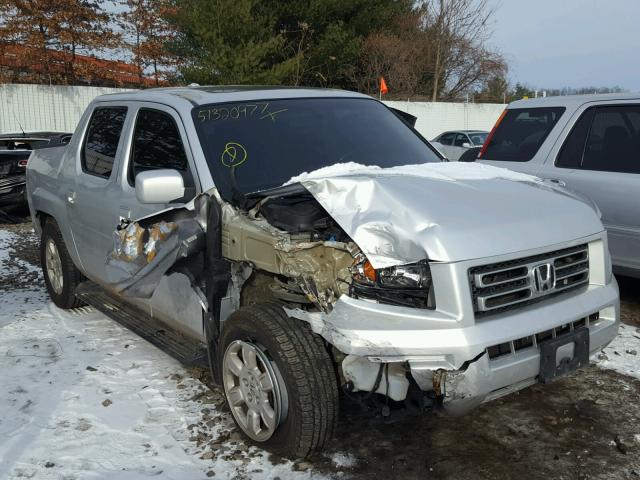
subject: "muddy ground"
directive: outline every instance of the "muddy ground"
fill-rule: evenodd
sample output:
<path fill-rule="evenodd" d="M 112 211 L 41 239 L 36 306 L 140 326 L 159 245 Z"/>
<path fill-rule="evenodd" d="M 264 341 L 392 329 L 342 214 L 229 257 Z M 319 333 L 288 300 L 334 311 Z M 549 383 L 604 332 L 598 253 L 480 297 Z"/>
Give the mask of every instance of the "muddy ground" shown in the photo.
<path fill-rule="evenodd" d="M 485 405 L 462 418 L 453 418 L 430 415 L 414 417 L 395 412 L 390 419 L 382 419 L 377 410 L 343 399 L 340 425 L 328 455 L 296 463 L 296 469 L 310 471 L 312 479 L 317 474 L 338 474 L 339 478 L 422 479 L 426 478 L 465 479 L 556 478 L 569 479 L 593 479 L 597 478 L 640 479 L 640 380 L 592 365 L 588 368 L 546 386 L 535 386 Z M 640 339 L 640 281 L 620 277 L 623 322 L 634 326 Z M 39 264 L 38 247 L 28 222 L 17 225 L 0 225 L 0 229 L 20 233 L 23 240 L 15 248 L 15 255 L 34 265 Z M 207 424 L 217 419 L 206 409 L 200 422 L 193 426 L 193 440 L 212 454 L 206 458 L 234 455 L 234 451 L 220 450 L 220 438 L 213 440 L 207 436 Z M 41 281 L 41 276 L 25 273 L 0 280 L 0 290 L 7 292 Z M 199 395 L 204 406 L 211 405 L 223 410 L 221 393 L 203 388 Z M 340 466 L 331 460 L 331 453 L 345 454 L 346 461 Z M 195 369 L 192 374 L 207 382 L 207 371 Z M 229 431 L 230 438 L 238 438 L 237 432 Z M 236 449 L 246 448 L 241 440 Z M 280 460 L 272 456 L 274 464 Z"/>

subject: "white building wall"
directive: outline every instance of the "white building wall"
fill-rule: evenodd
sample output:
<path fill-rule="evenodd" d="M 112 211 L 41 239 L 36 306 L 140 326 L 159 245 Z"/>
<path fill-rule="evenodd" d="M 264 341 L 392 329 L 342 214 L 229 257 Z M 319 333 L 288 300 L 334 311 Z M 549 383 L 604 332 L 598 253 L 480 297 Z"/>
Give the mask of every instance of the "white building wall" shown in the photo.
<path fill-rule="evenodd" d="M 401 110 L 417 117 L 416 128 L 426 139 L 431 140 L 442 132 L 449 130 L 468 130 L 473 129 L 490 131 L 502 112 L 506 108 L 505 104 L 452 103 L 442 102 L 419 102 L 385 101 L 388 106 Z"/>
<path fill-rule="evenodd" d="M 10 84 L 0 84 L 0 133 L 20 132 L 20 126 L 26 131 L 50 131 L 73 132 L 83 112 L 92 99 L 99 95 L 124 91 L 124 89 L 93 87 L 80 87 Z M 490 130 L 506 105 L 501 104 L 447 103 L 388 101 L 386 105 L 408 112 L 418 118 L 416 125 L 417 130 L 429 140 L 446 130 L 467 129 Z"/>
<path fill-rule="evenodd" d="M 59 86 L 16 84 L 0 84 L 0 133 L 7 133 L 20 132 L 20 125 L 26 131 L 46 131 L 73 132 L 82 114 L 92 99 L 99 95 L 124 91 L 123 89 L 95 87 Z"/>

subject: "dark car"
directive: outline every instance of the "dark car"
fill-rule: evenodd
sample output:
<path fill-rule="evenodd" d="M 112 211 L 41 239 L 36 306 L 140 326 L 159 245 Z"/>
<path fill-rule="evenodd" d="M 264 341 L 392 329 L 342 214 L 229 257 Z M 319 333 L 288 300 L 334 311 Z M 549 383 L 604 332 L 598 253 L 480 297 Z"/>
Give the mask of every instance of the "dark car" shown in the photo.
<path fill-rule="evenodd" d="M 32 150 L 65 145 L 71 140 L 71 133 L 47 132 L 25 132 L 21 133 L 5 134 L 0 135 L 0 209 L 4 210 L 24 208 L 27 202 L 25 192 L 25 175 L 27 163 Z"/>

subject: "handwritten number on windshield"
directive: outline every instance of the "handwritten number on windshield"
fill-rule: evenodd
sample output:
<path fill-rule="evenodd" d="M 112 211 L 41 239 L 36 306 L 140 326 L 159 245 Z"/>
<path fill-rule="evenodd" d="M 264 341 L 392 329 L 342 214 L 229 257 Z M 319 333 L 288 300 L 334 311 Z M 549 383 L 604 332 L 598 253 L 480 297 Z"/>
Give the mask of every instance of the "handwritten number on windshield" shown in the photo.
<path fill-rule="evenodd" d="M 236 120 L 256 117 L 260 120 L 269 119 L 274 123 L 278 115 L 287 111 L 289 109 L 283 109 L 275 111 L 270 111 L 270 104 L 267 102 L 259 102 L 252 104 L 242 104 L 213 107 L 209 107 L 199 110 L 197 115 L 198 119 L 201 123 L 209 121 L 217 121 Z"/>

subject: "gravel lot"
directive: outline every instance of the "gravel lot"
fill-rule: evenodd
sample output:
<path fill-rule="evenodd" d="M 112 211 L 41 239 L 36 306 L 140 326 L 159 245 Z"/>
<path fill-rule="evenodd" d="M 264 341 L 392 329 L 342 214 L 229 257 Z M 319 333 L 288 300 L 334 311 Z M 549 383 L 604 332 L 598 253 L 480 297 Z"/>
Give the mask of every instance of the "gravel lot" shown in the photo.
<path fill-rule="evenodd" d="M 193 417 L 179 445 L 203 474 L 192 478 L 294 478 L 385 478 L 412 479 L 435 478 L 465 479 L 550 478 L 576 479 L 615 478 L 640 478 L 640 281 L 619 277 L 622 301 L 623 336 L 601 354 L 599 363 L 544 387 L 535 386 L 488 404 L 461 418 L 426 416 L 412 417 L 396 413 L 389 419 L 382 419 L 375 409 L 344 400 L 338 434 L 327 454 L 310 460 L 291 462 L 276 458 L 254 448 L 248 448 L 233 429 L 219 391 L 206 388 L 207 372 L 199 370 L 184 371 L 177 367 L 162 388 L 190 391 L 189 403 L 178 396 L 172 408 L 178 412 L 188 404 Z M 29 223 L 0 226 L 0 236 L 4 231 L 18 239 L 5 259 L 0 278 L 0 318 L 5 304 L 42 302 L 42 277 L 34 267 L 39 265 L 38 245 Z M 6 473 L 8 478 L 104 478 L 79 467 L 69 475 L 43 467 L 44 459 L 34 454 Z M 109 478 L 140 478 L 136 476 L 119 477 L 121 457 L 103 462 L 97 472 L 109 472 Z M 2 352 L 2 324 L 0 320 L 0 357 L 6 354 Z M 0 478 L 2 478 L 2 442 L 0 437 Z M 174 478 L 166 469 L 164 478 Z M 4 416 L 0 410 L 0 431 Z"/>

